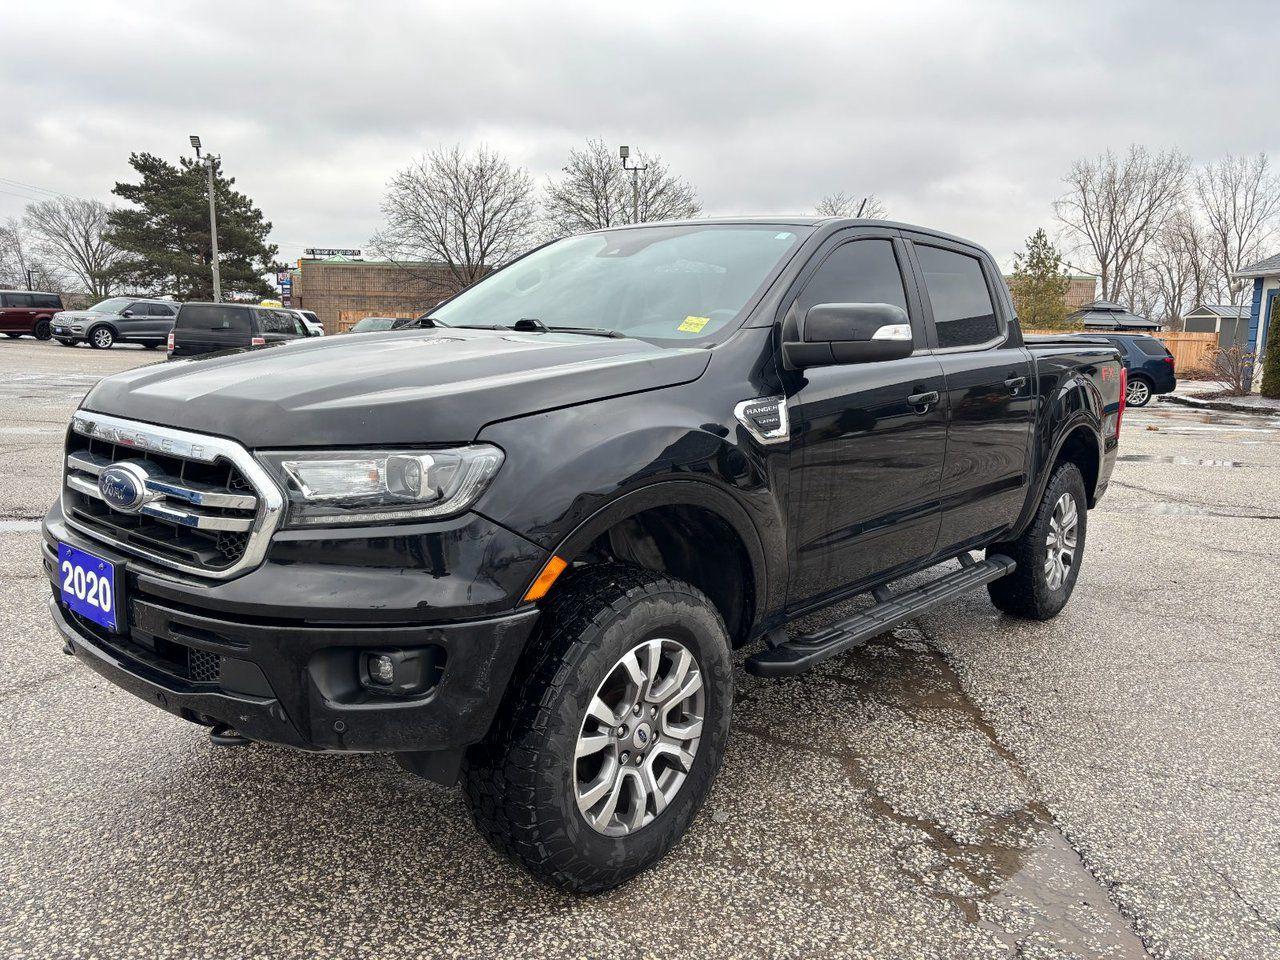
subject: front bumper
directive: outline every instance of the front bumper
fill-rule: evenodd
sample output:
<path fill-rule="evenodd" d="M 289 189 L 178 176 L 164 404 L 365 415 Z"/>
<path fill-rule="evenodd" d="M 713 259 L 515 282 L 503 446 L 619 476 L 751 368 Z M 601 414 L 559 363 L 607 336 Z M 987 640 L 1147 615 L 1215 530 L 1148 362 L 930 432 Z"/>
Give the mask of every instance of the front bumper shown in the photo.
<path fill-rule="evenodd" d="M 100 675 L 142 699 L 194 722 L 225 722 L 250 739 L 312 750 L 403 752 L 455 750 L 482 738 L 489 728 L 518 659 L 534 629 L 540 611 L 528 608 L 491 615 L 447 618 L 439 607 L 418 603 L 426 618 L 398 607 L 408 578 L 429 589 L 433 578 L 412 578 L 413 569 L 369 566 L 354 578 L 366 608 L 347 608 L 344 622 L 333 622 L 332 595 L 310 609 L 326 618 L 321 622 L 293 617 L 301 608 L 298 586 L 321 574 L 299 559 L 292 543 L 280 563 L 269 561 L 252 573 L 224 584 L 192 584 L 150 574 L 134 560 L 68 528 L 56 506 L 45 522 L 44 564 L 54 592 L 48 604 L 54 622 L 72 652 Z M 61 605 L 56 548 L 60 540 L 119 564 L 127 590 L 127 630 L 111 634 Z M 402 698 L 372 694 L 358 683 L 359 652 L 371 648 L 429 648 L 442 669 L 423 694 Z M 456 585 L 436 593 L 447 597 Z M 452 554 L 444 542 L 441 556 Z"/>

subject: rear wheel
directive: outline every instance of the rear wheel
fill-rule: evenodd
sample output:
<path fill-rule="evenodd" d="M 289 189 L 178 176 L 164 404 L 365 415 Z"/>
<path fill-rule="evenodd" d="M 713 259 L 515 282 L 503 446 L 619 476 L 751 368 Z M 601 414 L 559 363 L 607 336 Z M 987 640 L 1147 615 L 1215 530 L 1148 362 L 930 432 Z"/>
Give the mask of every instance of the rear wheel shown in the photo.
<path fill-rule="evenodd" d="M 114 345 L 116 338 L 114 332 L 108 326 L 99 326 L 91 331 L 88 338 L 91 346 L 97 349 L 109 349 Z"/>
<path fill-rule="evenodd" d="M 686 583 L 636 567 L 612 564 L 584 570 L 559 588 L 543 614 L 545 628 L 523 660 L 515 684 L 489 737 L 470 750 L 464 764 L 464 789 L 476 825 L 494 847 L 544 880 L 574 892 L 598 892 L 624 883 L 662 858 L 680 838 L 700 807 L 721 764 L 731 713 L 732 677 L 727 634 L 718 612 L 703 594 Z"/>
<path fill-rule="evenodd" d="M 1076 583 L 1084 550 L 1087 525 L 1087 504 L 1083 477 L 1075 463 L 1061 463 L 1053 472 L 1032 522 L 1017 540 L 988 546 L 988 554 L 1006 554 L 1018 563 L 1013 573 L 989 584 L 988 590 L 994 604 L 1003 611 L 1028 619 L 1047 620 L 1056 615 L 1067 603 Z"/>
<path fill-rule="evenodd" d="M 1139 376 L 1128 379 L 1126 398 L 1126 406 L 1139 407 L 1145 406 L 1150 401 L 1152 394 L 1152 387 L 1150 382 Z"/>
<path fill-rule="evenodd" d="M 42 318 L 37 321 L 33 329 L 33 334 L 37 340 L 46 341 L 50 339 L 52 335 L 50 321 L 46 318 Z"/>

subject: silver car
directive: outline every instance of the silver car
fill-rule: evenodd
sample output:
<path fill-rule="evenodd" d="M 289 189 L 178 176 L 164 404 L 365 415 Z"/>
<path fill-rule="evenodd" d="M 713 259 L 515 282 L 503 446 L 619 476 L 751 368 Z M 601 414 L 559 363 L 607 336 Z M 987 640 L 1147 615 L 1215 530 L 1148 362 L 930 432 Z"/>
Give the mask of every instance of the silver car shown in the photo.
<path fill-rule="evenodd" d="M 174 324 L 180 303 L 157 298 L 113 297 L 102 301 L 85 310 L 57 312 L 52 319 L 52 337 L 65 346 L 74 346 L 81 342 L 87 342 L 94 348 L 107 349 L 119 342 L 139 343 L 152 350 L 165 344 Z"/>

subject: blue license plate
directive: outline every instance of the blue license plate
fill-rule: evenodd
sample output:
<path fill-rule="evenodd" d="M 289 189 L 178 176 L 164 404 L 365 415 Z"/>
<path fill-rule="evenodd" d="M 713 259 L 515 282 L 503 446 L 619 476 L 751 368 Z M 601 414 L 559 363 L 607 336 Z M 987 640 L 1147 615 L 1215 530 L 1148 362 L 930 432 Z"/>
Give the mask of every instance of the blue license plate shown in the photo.
<path fill-rule="evenodd" d="M 65 544 L 58 544 L 58 560 L 62 601 L 70 610 L 112 631 L 118 631 L 115 567 L 113 563 Z"/>

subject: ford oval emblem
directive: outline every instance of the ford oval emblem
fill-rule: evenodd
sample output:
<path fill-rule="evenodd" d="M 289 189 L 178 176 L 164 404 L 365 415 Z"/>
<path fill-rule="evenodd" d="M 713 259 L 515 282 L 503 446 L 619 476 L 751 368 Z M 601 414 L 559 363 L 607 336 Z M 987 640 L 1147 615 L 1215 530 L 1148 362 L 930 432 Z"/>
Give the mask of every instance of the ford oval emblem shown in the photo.
<path fill-rule="evenodd" d="M 113 464 L 102 471 L 98 479 L 98 489 L 104 502 L 113 509 L 128 513 L 137 512 L 143 505 L 147 498 L 146 484 L 147 472 L 135 464 L 125 464 Z"/>

